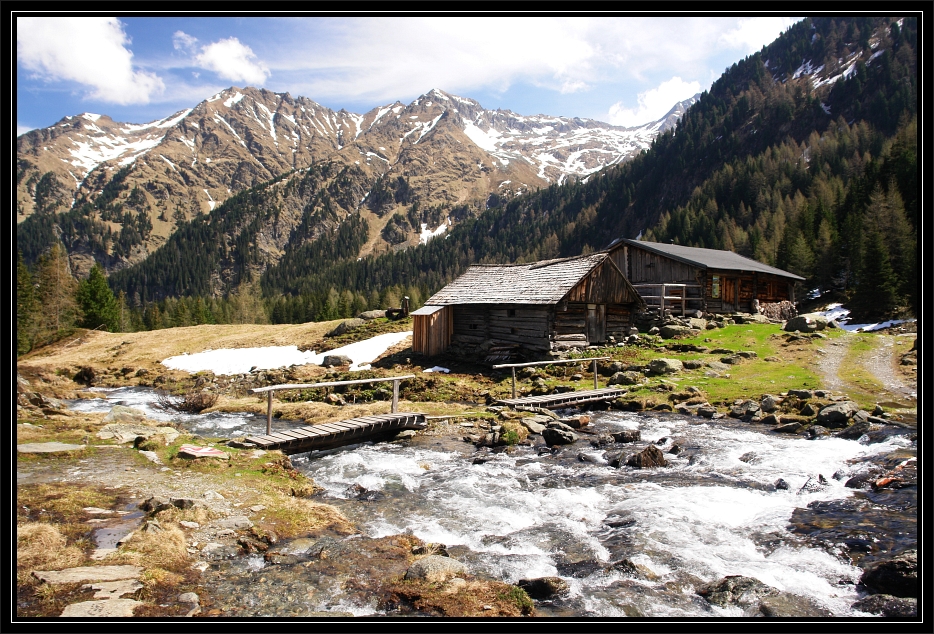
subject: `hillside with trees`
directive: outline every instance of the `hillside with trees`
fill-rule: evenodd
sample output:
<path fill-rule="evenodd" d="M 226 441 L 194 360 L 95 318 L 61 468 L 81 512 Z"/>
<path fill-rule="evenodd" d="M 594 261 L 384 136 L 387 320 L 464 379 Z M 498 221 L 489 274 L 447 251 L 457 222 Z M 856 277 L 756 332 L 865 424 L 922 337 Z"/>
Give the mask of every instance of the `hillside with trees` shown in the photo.
<path fill-rule="evenodd" d="M 189 222 L 145 261 L 110 276 L 111 288 L 126 295 L 135 325 L 145 328 L 184 324 L 186 319 L 223 320 L 231 297 L 262 303 L 263 320 L 297 322 L 348 316 L 364 308 L 384 308 L 409 294 L 414 308 L 473 263 L 519 262 L 576 255 L 602 249 L 618 238 L 642 238 L 701 247 L 728 249 L 807 277 L 802 289 L 835 294 L 864 316 L 877 318 L 917 309 L 917 26 L 915 18 L 810 18 L 793 25 L 777 41 L 730 67 L 671 130 L 657 137 L 651 148 L 627 163 L 607 168 L 582 181 L 550 186 L 497 204 L 479 214 L 466 209 L 450 232 L 421 246 L 357 255 L 370 230 L 365 215 L 329 208 L 329 201 L 355 194 L 352 178 L 314 172 L 290 174 L 238 195 L 205 216 Z M 311 209 L 316 233 L 299 246 L 286 248 L 276 263 L 261 267 L 262 241 L 250 223 L 298 204 Z M 397 224 L 404 233 L 439 214 L 414 202 L 381 229 L 390 244 Z M 397 183 L 383 183 L 373 204 L 392 197 Z M 219 268 L 236 273 L 223 281 L 215 278 L 220 262 L 237 264 Z M 156 311 L 162 320 L 144 318 Z M 306 222 L 296 231 L 312 231 Z M 170 316 L 183 306 L 181 318 Z"/>

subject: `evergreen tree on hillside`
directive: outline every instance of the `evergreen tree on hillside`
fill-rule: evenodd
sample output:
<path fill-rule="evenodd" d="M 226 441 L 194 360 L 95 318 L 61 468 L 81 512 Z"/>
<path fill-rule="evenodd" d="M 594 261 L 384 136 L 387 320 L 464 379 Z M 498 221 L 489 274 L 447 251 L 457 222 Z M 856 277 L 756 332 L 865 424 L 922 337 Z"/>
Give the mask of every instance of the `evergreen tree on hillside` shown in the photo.
<path fill-rule="evenodd" d="M 21 356 L 30 350 L 32 346 L 37 315 L 36 291 L 32 277 L 28 269 L 23 262 L 22 253 L 18 250 L 17 254 L 16 291 L 17 309 L 16 318 L 17 356 Z"/>
<path fill-rule="evenodd" d="M 80 317 L 80 309 L 75 299 L 78 283 L 72 275 L 67 253 L 61 243 L 54 243 L 50 250 L 39 258 L 36 275 L 38 283 L 37 296 L 40 307 L 38 324 L 37 343 L 46 343 L 56 338 L 59 334 L 72 328 Z"/>
<path fill-rule="evenodd" d="M 103 328 L 111 332 L 117 331 L 120 326 L 120 313 L 117 300 L 108 284 L 103 271 L 99 264 L 95 264 L 92 268 L 88 278 L 80 283 L 77 290 L 76 299 L 84 315 L 81 321 L 81 325 L 86 328 L 95 329 Z"/>
<path fill-rule="evenodd" d="M 897 277 L 890 264 L 889 255 L 882 234 L 878 231 L 872 229 L 867 236 L 863 264 L 855 294 L 850 305 L 861 315 L 866 318 L 880 318 L 891 314 L 897 306 Z"/>

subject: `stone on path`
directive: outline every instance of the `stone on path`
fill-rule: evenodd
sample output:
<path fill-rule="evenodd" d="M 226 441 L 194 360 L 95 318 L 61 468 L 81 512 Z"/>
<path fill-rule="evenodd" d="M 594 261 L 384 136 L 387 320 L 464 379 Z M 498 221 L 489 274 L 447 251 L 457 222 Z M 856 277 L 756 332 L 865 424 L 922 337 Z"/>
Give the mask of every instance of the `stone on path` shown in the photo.
<path fill-rule="evenodd" d="M 103 426 L 96 436 L 102 439 L 114 439 L 119 443 L 133 442 L 136 438 L 141 437 L 148 438 L 155 435 L 160 434 L 164 435 L 167 443 L 173 442 L 179 435 L 178 430 L 168 426 L 159 427 L 143 424 L 112 423 Z"/>
<path fill-rule="evenodd" d="M 123 595 L 133 593 L 142 588 L 144 585 L 133 579 L 122 580 L 85 584 L 82 588 L 89 588 L 97 591 L 94 595 L 94 599 L 114 599 L 119 598 Z"/>
<path fill-rule="evenodd" d="M 161 460 L 155 452 L 142 450 L 138 452 L 149 460 L 154 463 L 158 465 L 162 465 L 163 464 Z"/>
<path fill-rule="evenodd" d="M 80 444 L 71 444 L 56 442 L 47 442 L 45 443 L 27 443 L 17 445 L 17 451 L 21 453 L 49 453 L 69 451 L 86 449 L 86 445 Z"/>
<path fill-rule="evenodd" d="M 97 581 L 111 581 L 127 579 L 138 579 L 144 568 L 131 565 L 118 565 L 116 566 L 97 566 L 77 567 L 56 571 L 33 571 L 33 575 L 39 579 L 48 583 L 58 584 Z"/>
<path fill-rule="evenodd" d="M 193 445 L 183 445 L 179 448 L 178 457 L 192 459 L 205 457 L 212 458 L 229 459 L 230 455 L 223 451 L 210 447 L 204 447 Z"/>
<path fill-rule="evenodd" d="M 133 617 L 136 606 L 143 605 L 142 602 L 130 599 L 108 599 L 99 601 L 87 601 L 73 604 L 66 607 L 61 614 L 62 617 Z"/>

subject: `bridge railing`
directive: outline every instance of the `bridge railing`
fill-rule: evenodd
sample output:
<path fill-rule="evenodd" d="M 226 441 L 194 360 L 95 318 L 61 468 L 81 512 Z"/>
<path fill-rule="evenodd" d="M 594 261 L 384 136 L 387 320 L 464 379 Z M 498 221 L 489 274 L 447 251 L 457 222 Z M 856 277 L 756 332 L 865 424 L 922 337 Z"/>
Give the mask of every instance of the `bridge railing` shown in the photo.
<path fill-rule="evenodd" d="M 579 363 L 583 361 L 592 361 L 592 367 L 594 378 L 594 389 L 598 389 L 597 361 L 602 360 L 609 360 L 613 357 L 605 356 L 603 357 L 595 357 L 589 358 L 560 360 L 506 364 L 493 365 L 492 369 L 508 368 L 512 368 L 512 398 L 517 398 L 516 377 L 516 368 L 519 367 L 550 365 L 565 363 Z"/>
<path fill-rule="evenodd" d="M 272 406 L 273 393 L 280 390 L 295 389 L 328 388 L 328 387 L 393 381 L 393 392 L 391 412 L 396 413 L 398 409 L 399 385 L 402 380 L 415 378 L 415 375 L 403 375 L 405 376 L 340 381 L 305 384 L 282 384 L 251 389 L 252 393 L 267 393 L 267 419 L 266 434 L 271 434 Z"/>

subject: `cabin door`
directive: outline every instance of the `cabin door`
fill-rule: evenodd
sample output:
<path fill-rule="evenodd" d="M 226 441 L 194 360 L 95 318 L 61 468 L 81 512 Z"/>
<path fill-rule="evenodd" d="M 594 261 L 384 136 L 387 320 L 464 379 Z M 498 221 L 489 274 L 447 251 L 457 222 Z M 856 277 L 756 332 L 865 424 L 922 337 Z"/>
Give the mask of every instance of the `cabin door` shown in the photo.
<path fill-rule="evenodd" d="M 734 312 L 738 310 L 737 301 L 737 278 L 725 278 L 722 279 L 722 296 L 723 312 Z"/>
<path fill-rule="evenodd" d="M 588 341 L 591 345 L 606 341 L 606 305 L 602 304 L 588 304 L 586 324 Z"/>

